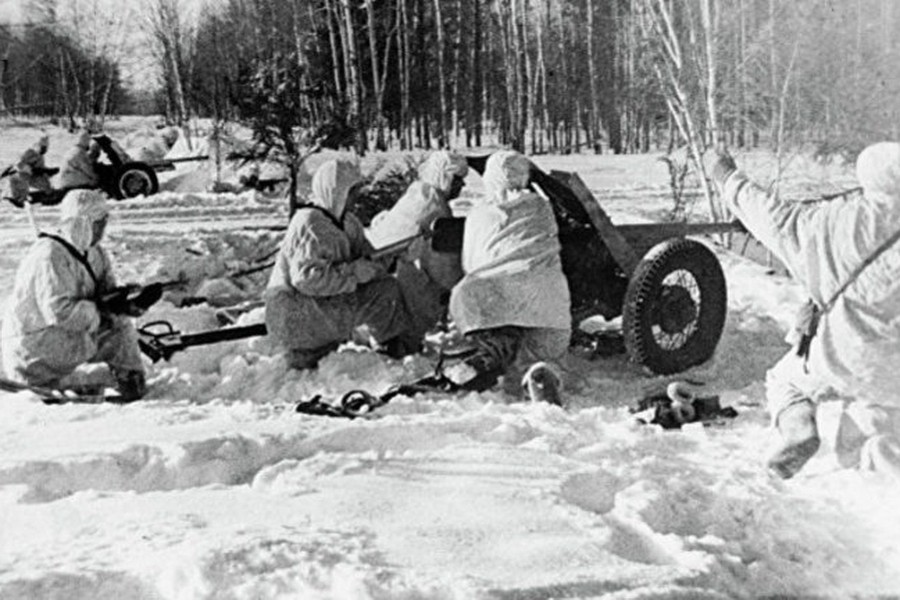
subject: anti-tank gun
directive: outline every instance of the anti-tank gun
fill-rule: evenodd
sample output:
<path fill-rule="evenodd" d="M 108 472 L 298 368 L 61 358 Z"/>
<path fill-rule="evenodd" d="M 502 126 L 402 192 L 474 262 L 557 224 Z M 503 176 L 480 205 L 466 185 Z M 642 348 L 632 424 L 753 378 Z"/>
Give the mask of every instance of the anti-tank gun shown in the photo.
<path fill-rule="evenodd" d="M 530 187 L 550 201 L 558 227 L 562 266 L 570 288 L 572 321 L 575 328 L 585 319 L 599 314 L 608 320 L 621 316 L 625 349 L 632 361 L 658 374 L 676 373 L 706 361 L 712 356 L 723 330 L 727 306 L 724 274 L 716 256 L 707 246 L 689 236 L 694 236 L 742 231 L 740 223 L 675 223 L 615 225 L 577 174 L 559 171 L 546 173 L 532 164 Z M 443 250 L 459 252 L 462 244 L 462 219 L 455 224 L 438 224 L 439 228 L 457 231 L 457 244 L 446 244 Z M 482 174 L 489 156 L 467 157 L 470 168 Z"/>
<path fill-rule="evenodd" d="M 573 323 L 577 325 L 586 318 L 599 314 L 608 320 L 621 316 L 625 350 L 632 361 L 658 374 L 676 373 L 708 360 L 712 355 L 723 330 L 727 306 L 724 274 L 716 256 L 707 246 L 691 237 L 743 230 L 738 223 L 704 223 L 614 224 L 577 174 L 555 171 L 548 174 L 533 166 L 530 186 L 552 204 L 558 227 L 563 269 L 569 283 Z M 265 325 L 233 326 L 194 333 L 182 333 L 164 320 L 144 325 L 139 329 L 141 349 L 152 360 L 169 359 L 173 354 L 191 347 L 266 335 Z M 438 219 L 431 231 L 410 237 L 376 250 L 368 258 L 385 261 L 401 254 L 417 239 L 430 237 L 431 246 L 436 252 L 461 253 L 464 218 Z M 483 171 L 486 157 L 469 157 L 470 167 L 479 172 Z"/>

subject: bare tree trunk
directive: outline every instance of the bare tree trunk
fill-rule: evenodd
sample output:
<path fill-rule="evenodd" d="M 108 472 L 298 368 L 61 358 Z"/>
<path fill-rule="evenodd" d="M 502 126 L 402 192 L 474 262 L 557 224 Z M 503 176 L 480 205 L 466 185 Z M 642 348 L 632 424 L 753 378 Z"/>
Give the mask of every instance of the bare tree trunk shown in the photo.
<path fill-rule="evenodd" d="M 108 72 L 108 77 L 105 83 L 104 90 L 100 104 L 98 114 L 101 122 L 105 121 L 107 115 L 111 93 L 116 73 L 115 67 L 111 65 Z"/>
<path fill-rule="evenodd" d="M 73 95 L 75 100 L 70 109 L 69 115 L 70 125 L 74 126 L 74 115 L 81 113 L 83 109 L 84 99 L 80 80 L 76 71 L 71 55 L 67 52 L 64 56 L 67 62 L 70 71 L 72 75 L 72 82 L 75 88 L 74 93 L 75 94 L 70 94 L 70 98 Z"/>
<path fill-rule="evenodd" d="M 768 4 L 769 20 L 769 58 L 770 92 L 773 96 L 777 96 L 778 86 L 778 62 L 776 40 L 776 2 L 779 0 L 769 0 Z M 777 132 L 776 126 L 777 120 L 777 106 L 772 102 L 769 114 L 769 122 L 771 126 L 771 134 L 770 139 L 775 139 Z"/>
<path fill-rule="evenodd" d="M 746 52 L 747 34 L 746 15 L 744 0 L 738 0 L 739 35 L 738 36 L 738 50 L 737 54 L 738 66 L 737 74 L 738 78 L 738 92 L 739 98 L 738 102 L 737 145 L 742 148 L 746 146 L 747 111 L 746 90 L 746 68 L 745 64 L 746 58 L 745 54 Z"/>
<path fill-rule="evenodd" d="M 649 146 L 649 137 L 651 124 L 655 121 L 648 116 L 649 110 L 644 101 L 639 105 L 635 106 L 636 98 L 632 91 L 635 87 L 636 67 L 636 53 L 635 49 L 637 42 L 635 32 L 634 9 L 633 0 L 628 0 L 626 12 L 628 20 L 620 46 L 620 52 L 625 54 L 622 71 L 620 76 L 621 84 L 624 88 L 624 96 L 629 100 L 626 106 L 625 117 L 626 138 L 625 147 L 625 152 L 633 152 L 639 149 L 644 152 L 649 151 L 649 147 L 643 147 L 643 140 L 647 140 L 647 146 Z"/>
<path fill-rule="evenodd" d="M 566 153 L 571 152 L 573 142 L 572 135 L 572 116 L 577 113 L 574 105 L 568 56 L 568 50 L 566 44 L 566 35 L 564 19 L 562 13 L 562 0 L 559 0 L 557 7 L 557 28 L 558 50 L 560 56 L 562 76 L 562 86 L 560 91 L 564 100 L 561 104 L 561 114 L 564 130 L 563 142 Z"/>
<path fill-rule="evenodd" d="M 587 46 L 587 57 L 589 80 L 590 101 L 589 104 L 589 121 L 587 129 L 587 140 L 589 144 L 593 144 L 595 153 L 600 153 L 600 144 L 597 138 L 597 127 L 599 110 L 598 105 L 599 99 L 596 82 L 597 78 L 594 48 L 594 38 L 595 34 L 594 25 L 594 9 L 592 0 L 586 0 Z"/>
<path fill-rule="evenodd" d="M 519 14 L 521 13 L 518 0 L 511 0 L 512 11 L 509 16 L 509 31 L 511 42 L 511 48 L 510 63 L 514 70 L 513 98 L 511 119 L 513 138 L 512 142 L 513 148 L 521 152 L 525 151 L 525 104 L 524 100 L 526 91 L 523 69 L 523 48 Z"/>
<path fill-rule="evenodd" d="M 334 3 L 335 17 L 338 35 L 341 47 L 341 60 L 340 67 L 343 74 L 344 88 L 344 100 L 348 108 L 353 102 L 355 92 L 351 83 L 351 73 L 350 43 L 346 25 L 345 10 L 342 4 L 342 0 L 333 0 Z M 331 0 L 326 0 L 326 2 L 331 2 Z"/>
<path fill-rule="evenodd" d="M 516 110 L 518 95 L 518 72 L 515 60 L 515 51 L 513 47 L 515 35 L 513 29 L 515 0 L 513 0 L 511 6 L 507 6 L 502 2 L 498 2 L 499 12 L 501 23 L 501 34 L 500 39 L 503 58 L 505 82 L 505 110 L 501 117 L 501 133 L 504 137 L 500 141 L 504 143 L 509 143 L 518 150 L 515 132 L 517 120 Z"/>
<path fill-rule="evenodd" d="M 409 49 L 409 21 L 407 9 L 407 0 L 399 0 L 398 7 L 400 24 L 398 30 L 399 63 L 401 96 L 401 138 L 404 149 L 411 149 L 413 142 L 411 119 L 409 107 L 410 103 L 410 72 Z"/>
<path fill-rule="evenodd" d="M 428 55 L 428 48 L 425 37 L 426 29 L 426 0 L 415 0 L 416 13 L 412 30 L 416 32 L 416 70 L 423 75 L 428 71 L 427 59 Z M 417 129 L 420 146 L 431 147 L 432 134 L 431 129 L 431 112 L 428 107 L 417 106 Z M 428 79 L 419 78 L 417 90 L 421 97 L 426 97 L 433 100 Z"/>
<path fill-rule="evenodd" d="M 62 100 L 61 105 L 62 111 L 69 121 L 69 128 L 71 132 L 73 129 L 74 120 L 69 110 L 70 102 L 65 74 L 65 62 L 62 54 L 60 52 L 59 59 L 59 83 Z"/>
<path fill-rule="evenodd" d="M 454 133 L 454 146 L 459 138 L 459 125 L 460 117 L 459 102 L 460 96 L 459 92 L 462 61 L 461 55 L 462 47 L 463 23 L 463 4 L 462 0 L 458 0 L 455 4 L 456 14 L 456 29 L 452 45 L 453 49 L 453 65 L 452 70 L 453 76 L 451 98 L 452 103 L 451 114 L 451 127 Z"/>
<path fill-rule="evenodd" d="M 495 81 L 490 77 L 493 68 L 494 58 L 498 47 L 502 48 L 502 18 L 496 24 L 492 17 L 491 0 L 484 0 L 483 5 L 486 23 L 482 30 L 484 42 L 482 48 L 484 61 L 488 65 L 480 70 L 482 75 L 480 83 L 483 93 L 482 125 L 488 133 L 494 132 L 497 136 L 502 135 L 501 129 L 503 125 L 500 113 L 506 110 L 505 101 L 505 94 L 501 96 L 500 92 L 501 86 L 497 86 Z"/>
<path fill-rule="evenodd" d="M 719 142 L 719 129 L 717 105 L 717 55 L 716 40 L 718 33 L 719 12 L 717 0 L 701 0 L 701 17 L 704 36 L 704 46 L 706 58 L 706 73 L 707 77 L 706 88 L 706 106 L 708 118 L 709 138 L 706 145 L 712 145 Z"/>
<path fill-rule="evenodd" d="M 437 58 L 439 97 L 439 101 L 438 106 L 439 110 L 437 135 L 439 148 L 446 148 L 448 144 L 446 136 L 447 128 L 447 94 L 446 77 L 444 55 L 445 49 L 443 20 L 441 10 L 441 0 L 434 0 L 434 11 L 436 34 L 436 47 L 435 51 Z"/>
<path fill-rule="evenodd" d="M 799 43 L 795 43 L 789 63 L 785 70 L 784 80 L 781 86 L 778 97 L 778 118 L 776 124 L 776 134 L 774 142 L 776 157 L 776 173 L 773 184 L 773 192 L 777 194 L 784 166 L 785 124 L 787 109 L 787 97 L 789 89 L 791 76 L 798 52 Z"/>
<path fill-rule="evenodd" d="M 327 28 L 333 67 L 331 70 L 333 75 L 336 95 L 342 99 L 345 95 L 340 74 L 342 70 L 337 67 L 342 64 L 341 55 L 338 48 L 338 41 L 332 16 L 334 13 L 331 0 L 325 0 L 325 9 L 326 11 L 325 20 Z"/>
<path fill-rule="evenodd" d="M 483 42 L 482 29 L 481 0 L 472 0 L 474 4 L 473 60 L 472 81 L 472 107 L 470 124 L 475 130 L 475 146 L 482 146 L 483 106 L 482 102 L 484 85 L 482 64 L 482 46 Z"/>
<path fill-rule="evenodd" d="M 529 9 L 528 0 L 522 0 L 521 22 L 522 54 L 524 61 L 522 72 L 524 73 L 522 90 L 525 95 L 523 103 L 524 112 L 522 120 L 523 140 L 522 144 L 524 149 L 525 141 L 525 136 L 530 128 L 531 133 L 532 153 L 536 153 L 536 108 L 535 99 L 537 95 L 536 83 L 537 79 L 535 72 L 536 66 L 532 64 L 531 55 L 529 51 L 528 26 L 528 18 Z"/>
<path fill-rule="evenodd" d="M 301 26 L 301 3 L 296 0 L 291 0 L 292 16 L 292 31 L 294 47 L 295 63 L 301 74 L 301 80 L 304 88 L 312 88 L 312 83 L 309 78 L 309 71 L 306 57 L 307 53 L 304 48 L 304 32 Z M 299 100 L 311 117 L 313 122 L 320 122 L 319 116 L 318 103 L 310 98 L 308 94 L 300 94 Z M 307 15 L 310 20 L 309 26 L 314 32 L 317 25 L 315 15 L 309 6 Z M 317 36 L 313 36 L 313 48 L 317 55 L 321 53 Z M 218 134 L 218 129 L 213 132 Z"/>
<path fill-rule="evenodd" d="M 343 36 L 345 40 L 347 52 L 345 59 L 348 76 L 348 83 L 347 87 L 349 104 L 348 119 L 355 132 L 356 149 L 361 155 L 365 154 L 368 145 L 366 128 L 362 117 L 360 93 L 360 80 L 358 62 L 358 50 L 356 44 L 356 33 L 350 0 L 339 0 L 343 19 Z"/>
<path fill-rule="evenodd" d="M 182 33 L 178 10 L 175 0 L 155 0 L 152 7 L 151 24 L 153 33 L 160 47 L 160 53 L 163 70 L 172 93 L 177 125 L 182 126 L 186 123 L 188 112 L 185 96 L 180 61 L 182 54 L 180 37 Z M 94 85 L 91 80 L 88 91 L 92 99 L 94 91 Z"/>
<path fill-rule="evenodd" d="M 546 12 L 536 16 L 535 20 L 536 26 L 536 37 L 538 72 L 540 87 L 541 122 L 540 149 L 542 153 L 545 149 L 545 137 L 549 132 L 550 125 L 547 86 L 547 72 L 544 46 L 543 31 L 545 26 L 544 21 L 545 17 L 547 20 L 546 26 L 549 27 L 549 1 Z"/>
<path fill-rule="evenodd" d="M 375 102 L 376 149 L 385 150 L 386 146 L 384 136 L 383 121 L 384 121 L 382 104 L 383 100 L 383 89 L 380 74 L 379 56 L 375 17 L 373 0 L 365 0 L 365 5 L 367 13 L 368 34 L 369 40 L 373 88 Z"/>

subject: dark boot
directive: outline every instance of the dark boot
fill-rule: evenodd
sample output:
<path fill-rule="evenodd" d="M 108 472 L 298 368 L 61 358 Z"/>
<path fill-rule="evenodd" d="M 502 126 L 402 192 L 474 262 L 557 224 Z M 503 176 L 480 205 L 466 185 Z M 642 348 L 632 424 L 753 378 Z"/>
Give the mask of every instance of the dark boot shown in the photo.
<path fill-rule="evenodd" d="M 340 346 L 337 342 L 313 349 L 293 349 L 288 352 L 288 363 L 291 368 L 296 369 L 309 369 L 316 368 L 320 360 Z"/>
<path fill-rule="evenodd" d="M 544 362 L 537 362 L 530 366 L 524 375 L 522 381 L 522 387 L 532 402 L 545 402 L 563 407 L 561 392 L 561 379 L 555 370 L 548 364 Z"/>
<path fill-rule="evenodd" d="M 776 416 L 776 427 L 781 437 L 781 441 L 775 451 L 767 461 L 767 466 L 772 473 L 781 478 L 788 479 L 796 475 L 814 454 L 819 450 L 820 440 L 817 429 L 815 404 L 811 400 L 805 399 L 787 406 Z"/>
<path fill-rule="evenodd" d="M 132 402 L 141 399 L 146 393 L 146 381 L 145 372 L 138 370 L 127 370 L 129 371 L 113 372 L 117 383 L 117 389 L 121 397 L 121 402 Z"/>
<path fill-rule="evenodd" d="M 418 353 L 422 350 L 422 345 L 421 340 L 416 340 L 409 336 L 399 335 L 383 343 L 380 351 L 392 358 L 397 359 L 401 359 L 406 356 Z"/>
<path fill-rule="evenodd" d="M 475 331 L 467 335 L 475 347 L 474 353 L 462 362 L 445 369 L 445 373 L 450 380 L 464 388 L 479 391 L 491 388 L 515 361 L 521 341 L 522 329 L 512 326 L 493 329 Z"/>
<path fill-rule="evenodd" d="M 3 199 L 5 199 L 12 203 L 15 207 L 20 208 L 24 208 L 25 204 L 25 203 L 22 199 L 10 197 L 6 197 Z"/>

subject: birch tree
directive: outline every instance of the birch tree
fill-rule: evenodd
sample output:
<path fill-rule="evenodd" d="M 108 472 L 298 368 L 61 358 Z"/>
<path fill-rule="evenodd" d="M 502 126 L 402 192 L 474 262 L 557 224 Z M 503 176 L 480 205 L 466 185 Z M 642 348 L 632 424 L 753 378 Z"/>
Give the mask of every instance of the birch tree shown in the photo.
<path fill-rule="evenodd" d="M 173 119 L 179 126 L 186 127 L 189 115 L 185 91 L 185 73 L 187 68 L 184 59 L 188 54 L 185 46 L 190 35 L 182 20 L 183 10 L 179 5 L 178 0 L 148 0 L 147 20 L 150 32 L 154 41 L 153 49 L 163 73 L 164 80 L 172 105 Z"/>

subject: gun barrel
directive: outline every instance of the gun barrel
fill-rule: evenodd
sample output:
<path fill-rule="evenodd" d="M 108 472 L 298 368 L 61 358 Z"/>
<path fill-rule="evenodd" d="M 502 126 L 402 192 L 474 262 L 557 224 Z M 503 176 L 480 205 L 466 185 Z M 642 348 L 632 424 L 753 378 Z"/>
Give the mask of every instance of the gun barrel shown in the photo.
<path fill-rule="evenodd" d="M 202 155 L 198 156 L 193 156 L 170 158 L 147 162 L 146 164 L 152 168 L 156 169 L 161 167 L 164 168 L 168 166 L 173 166 L 174 164 L 188 162 L 206 160 L 210 159 L 209 155 Z"/>
<path fill-rule="evenodd" d="M 267 331 L 265 324 L 261 323 L 247 326 L 226 328 L 200 332 L 191 334 L 182 334 L 174 329 L 169 321 L 157 321 L 148 324 L 138 330 L 139 336 L 139 346 L 142 352 L 155 362 L 161 359 L 167 360 L 175 353 L 191 347 L 266 335 Z"/>
<path fill-rule="evenodd" d="M 267 333 L 266 325 L 262 323 L 245 326 L 225 328 L 190 334 L 183 334 L 180 336 L 181 344 L 184 348 L 202 345 L 212 344 L 216 343 L 266 335 Z"/>

